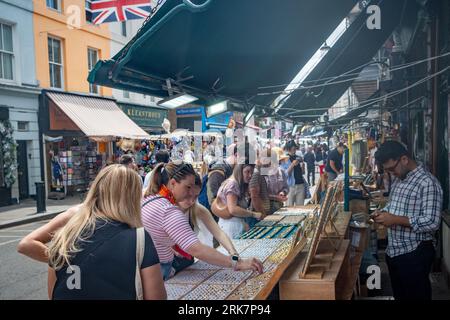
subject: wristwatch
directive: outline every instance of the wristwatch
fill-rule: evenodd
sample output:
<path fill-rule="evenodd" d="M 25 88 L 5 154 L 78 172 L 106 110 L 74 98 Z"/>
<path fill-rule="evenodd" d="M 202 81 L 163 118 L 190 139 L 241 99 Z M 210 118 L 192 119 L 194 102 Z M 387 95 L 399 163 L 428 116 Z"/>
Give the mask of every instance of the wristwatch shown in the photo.
<path fill-rule="evenodd" d="M 231 254 L 231 261 L 233 270 L 236 270 L 237 264 L 240 259 L 238 255 L 237 254 L 233 254 L 232 256 Z"/>

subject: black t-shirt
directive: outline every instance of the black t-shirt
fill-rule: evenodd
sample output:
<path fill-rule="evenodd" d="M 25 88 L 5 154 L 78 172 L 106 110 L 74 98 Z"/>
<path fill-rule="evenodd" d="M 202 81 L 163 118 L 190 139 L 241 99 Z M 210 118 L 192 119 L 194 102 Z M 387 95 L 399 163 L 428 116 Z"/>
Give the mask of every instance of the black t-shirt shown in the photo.
<path fill-rule="evenodd" d="M 336 148 L 329 153 L 327 161 L 326 170 L 328 172 L 333 172 L 335 171 L 331 168 L 330 163 L 331 160 L 334 161 L 335 167 L 339 172 L 343 167 L 342 160 L 342 156 L 338 151 Z"/>
<path fill-rule="evenodd" d="M 304 160 L 309 168 L 313 168 L 315 167 L 315 163 L 316 159 L 314 153 L 310 152 L 309 152 L 304 155 Z"/>
<path fill-rule="evenodd" d="M 295 166 L 293 170 L 294 174 L 295 182 L 296 185 L 304 183 L 303 174 L 301 166 L 301 165 L 300 161 L 299 164 Z M 294 156 L 290 155 L 290 161 L 292 162 L 297 159 L 297 156 Z"/>
<path fill-rule="evenodd" d="M 315 156 L 317 162 L 323 161 L 323 153 L 321 152 L 317 152 L 316 151 Z"/>
<path fill-rule="evenodd" d="M 127 224 L 114 221 L 107 222 L 98 220 L 94 234 L 80 245 L 82 251 L 78 252 L 71 260 L 71 265 L 79 266 L 81 289 L 69 289 L 67 283 L 74 283 L 73 278 L 69 279 L 75 273 L 69 273 L 66 266 L 56 272 L 57 279 L 53 292 L 53 299 L 80 299 L 87 300 L 91 299 L 126 300 L 136 300 L 135 282 L 136 268 L 136 228 L 130 228 Z M 141 270 L 159 263 L 159 259 L 151 237 L 145 231 L 145 250 Z"/>

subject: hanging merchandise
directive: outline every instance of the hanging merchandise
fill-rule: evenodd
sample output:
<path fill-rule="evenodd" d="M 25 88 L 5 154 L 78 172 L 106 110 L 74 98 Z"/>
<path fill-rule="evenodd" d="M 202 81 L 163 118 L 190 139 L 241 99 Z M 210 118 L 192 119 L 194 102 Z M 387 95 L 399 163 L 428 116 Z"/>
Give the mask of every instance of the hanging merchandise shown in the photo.
<path fill-rule="evenodd" d="M 13 137 L 13 129 L 11 124 L 9 120 L 0 120 L 0 152 L 2 153 L 2 157 L 3 167 L 0 167 L 1 172 L 0 177 L 4 177 L 0 181 L 1 182 L 0 187 L 4 185 L 8 188 L 12 186 L 16 182 L 17 157 L 16 151 L 17 149 L 17 145 Z"/>

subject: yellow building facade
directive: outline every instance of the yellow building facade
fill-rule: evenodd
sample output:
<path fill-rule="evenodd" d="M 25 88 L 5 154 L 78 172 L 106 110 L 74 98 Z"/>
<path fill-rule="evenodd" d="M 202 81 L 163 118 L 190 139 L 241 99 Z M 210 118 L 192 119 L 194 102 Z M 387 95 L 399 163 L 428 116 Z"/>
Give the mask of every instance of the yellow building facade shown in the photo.
<path fill-rule="evenodd" d="M 34 30 L 36 69 L 36 74 L 41 87 L 47 89 L 58 89 L 71 92 L 94 93 L 104 96 L 111 96 L 113 91 L 109 88 L 103 87 L 92 88 L 87 81 L 89 70 L 97 60 L 109 59 L 111 35 L 107 25 L 96 26 L 86 22 L 85 11 L 85 0 L 33 0 L 34 10 L 33 18 Z"/>

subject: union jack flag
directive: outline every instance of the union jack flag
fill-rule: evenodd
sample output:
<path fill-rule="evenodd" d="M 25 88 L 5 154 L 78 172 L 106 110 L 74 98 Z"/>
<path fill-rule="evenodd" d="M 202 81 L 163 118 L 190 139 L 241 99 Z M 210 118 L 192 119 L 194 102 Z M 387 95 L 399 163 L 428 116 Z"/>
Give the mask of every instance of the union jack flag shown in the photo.
<path fill-rule="evenodd" d="M 146 18 L 151 13 L 152 7 L 151 5 L 153 1 L 149 0 L 86 0 L 86 16 L 88 20 L 94 24 L 99 24 L 104 23 Z"/>

